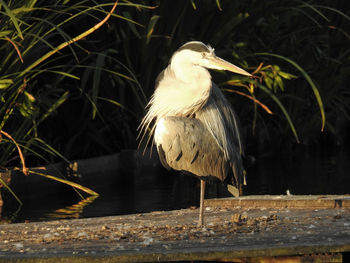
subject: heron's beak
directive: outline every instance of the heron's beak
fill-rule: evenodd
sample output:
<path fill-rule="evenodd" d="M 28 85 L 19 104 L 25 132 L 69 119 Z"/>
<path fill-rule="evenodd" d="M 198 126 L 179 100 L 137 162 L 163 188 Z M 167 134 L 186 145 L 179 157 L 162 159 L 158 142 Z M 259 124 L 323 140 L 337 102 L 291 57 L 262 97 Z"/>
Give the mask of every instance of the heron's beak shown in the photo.
<path fill-rule="evenodd" d="M 218 57 L 212 57 L 209 59 L 211 64 L 217 69 L 226 70 L 235 73 L 240 74 L 246 76 L 251 76 L 251 74 L 244 70 L 222 59 Z"/>

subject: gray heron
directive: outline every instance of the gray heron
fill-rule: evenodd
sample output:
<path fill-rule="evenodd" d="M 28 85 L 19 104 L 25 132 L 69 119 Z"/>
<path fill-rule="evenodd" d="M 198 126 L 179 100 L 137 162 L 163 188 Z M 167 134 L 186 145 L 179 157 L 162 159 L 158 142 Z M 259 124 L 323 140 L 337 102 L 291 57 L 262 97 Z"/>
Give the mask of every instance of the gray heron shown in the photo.
<path fill-rule="evenodd" d="M 234 196 L 239 196 L 241 187 L 245 181 L 241 155 L 242 151 L 242 144 L 238 127 L 238 121 L 232 107 L 221 91 L 212 80 L 208 69 L 225 70 L 247 76 L 252 76 L 248 72 L 216 56 L 213 48 L 198 41 L 191 41 L 180 47 L 172 56 L 169 64 L 159 75 L 156 80 L 156 88 L 146 108 L 147 112 L 141 122 L 139 136 L 142 142 L 149 130 L 149 135 L 146 145 L 148 144 L 152 135 L 157 149 L 160 161 L 165 168 L 181 171 L 199 177 L 201 183 L 200 198 L 199 226 L 203 225 L 203 212 L 205 188 L 205 181 L 211 177 L 215 177 L 222 181 L 229 182 L 232 186 Z"/>

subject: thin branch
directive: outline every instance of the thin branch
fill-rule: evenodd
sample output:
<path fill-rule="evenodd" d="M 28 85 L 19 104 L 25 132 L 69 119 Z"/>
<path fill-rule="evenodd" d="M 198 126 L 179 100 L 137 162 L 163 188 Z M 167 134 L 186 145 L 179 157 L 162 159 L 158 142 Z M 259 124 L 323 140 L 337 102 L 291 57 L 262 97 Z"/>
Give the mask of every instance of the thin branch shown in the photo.
<path fill-rule="evenodd" d="M 228 89 L 224 89 L 225 91 L 238 94 L 246 97 L 252 100 L 260 106 L 269 114 L 273 114 L 273 112 L 264 104 L 255 98 L 245 93 L 235 90 Z"/>
<path fill-rule="evenodd" d="M 263 65 L 263 63 L 262 61 L 256 69 L 255 69 L 253 73 L 251 73 L 251 75 L 255 75 L 256 73 L 260 71 Z"/>

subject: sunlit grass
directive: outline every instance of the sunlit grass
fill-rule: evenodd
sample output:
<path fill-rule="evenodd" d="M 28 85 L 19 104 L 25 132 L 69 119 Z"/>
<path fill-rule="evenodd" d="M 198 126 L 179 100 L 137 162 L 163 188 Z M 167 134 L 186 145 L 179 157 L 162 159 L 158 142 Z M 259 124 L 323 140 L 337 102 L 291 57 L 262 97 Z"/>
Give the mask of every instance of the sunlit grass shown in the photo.
<path fill-rule="evenodd" d="M 53 6 L 35 7 L 36 1 L 18 1 L 9 5 L 1 0 L 0 7 L 4 9 L 0 32 L 0 40 L 5 42 L 0 51 L 5 57 L 0 66 L 0 87 L 1 91 L 0 100 L 1 105 L 0 114 L 0 131 L 7 139 L 1 141 L 0 145 L 2 152 L 0 159 L 0 166 L 16 165 L 15 159 L 20 159 L 23 173 L 30 176 L 33 171 L 30 172 L 25 163 L 26 153 L 41 159 L 46 159 L 45 155 L 49 154 L 69 162 L 62 154 L 38 136 L 39 125 L 57 111 L 69 98 L 69 92 L 59 87 L 59 83 L 68 78 L 80 80 L 78 76 L 70 73 L 70 69 L 66 70 L 67 66 L 57 66 L 60 51 L 71 46 L 97 30 L 107 22 L 117 6 L 118 1 L 108 4 L 89 6 L 90 2 L 82 1 L 76 4 L 64 5 L 70 1 L 56 2 Z M 58 96 L 57 100 L 48 103 L 45 99 L 45 91 L 38 84 L 42 76 L 49 74 L 57 75 L 55 92 Z M 97 21 L 93 26 L 77 35 L 73 36 L 65 32 L 65 28 L 82 16 L 91 16 Z M 40 175 L 72 186 L 93 195 L 98 195 L 94 191 L 72 182 L 45 174 Z M 21 202 L 12 190 L 3 182 L 4 186 L 9 190 L 19 203 Z M 100 19 L 92 12 L 102 13 L 106 17 Z M 102 70 L 98 64 L 94 69 L 95 75 Z M 71 49 L 73 56 L 79 57 L 75 50 Z M 104 11 L 103 6 L 110 7 L 110 11 Z M 40 105 L 48 105 L 46 110 Z M 119 76 L 128 77 L 120 73 Z M 110 70 L 111 73 L 118 73 Z M 51 89 L 48 94 L 52 93 Z"/>

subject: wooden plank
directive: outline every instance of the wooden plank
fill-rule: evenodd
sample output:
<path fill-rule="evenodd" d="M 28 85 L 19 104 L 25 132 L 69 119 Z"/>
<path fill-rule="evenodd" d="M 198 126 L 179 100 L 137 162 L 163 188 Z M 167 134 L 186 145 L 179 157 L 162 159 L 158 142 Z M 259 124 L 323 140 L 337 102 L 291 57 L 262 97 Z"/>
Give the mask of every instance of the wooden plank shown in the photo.
<path fill-rule="evenodd" d="M 0 225 L 0 262 L 120 262 L 189 261 L 201 260 L 224 261 L 231 261 L 267 259 L 301 259 L 303 255 L 313 255 L 331 253 L 335 263 L 341 259 L 341 253 L 350 252 L 350 210 L 342 208 L 307 209 L 277 208 L 260 208 L 262 209 L 215 207 L 206 207 L 205 214 L 205 227 L 197 227 L 198 209 L 188 209 L 172 211 L 163 211 L 141 214 L 95 218 L 67 220 Z M 271 200 L 269 196 L 261 196 L 260 199 Z M 325 199 L 336 199 L 327 195 Z"/>
<path fill-rule="evenodd" d="M 255 196 L 244 196 L 236 198 L 207 199 L 206 199 L 204 205 L 211 207 L 234 208 L 257 209 L 262 208 L 280 208 L 303 209 L 324 209 L 337 208 L 350 209 L 350 195 L 269 195 L 259 196 L 253 195 Z"/>
<path fill-rule="evenodd" d="M 223 261 L 227 262 L 258 263 L 270 262 L 271 263 L 339 263 L 343 262 L 343 257 L 341 253 L 325 253 L 321 254 L 317 254 L 301 255 L 289 256 L 267 257 L 245 258 L 229 259 Z"/>

